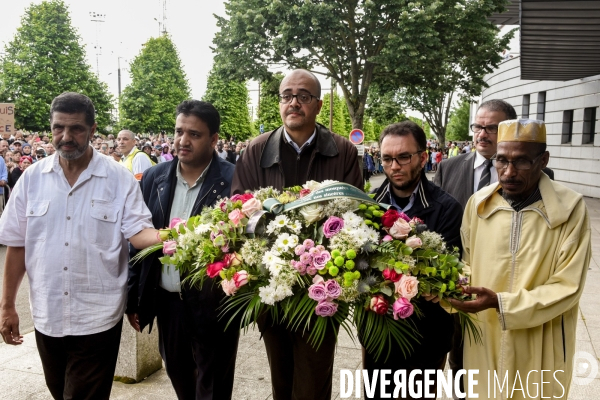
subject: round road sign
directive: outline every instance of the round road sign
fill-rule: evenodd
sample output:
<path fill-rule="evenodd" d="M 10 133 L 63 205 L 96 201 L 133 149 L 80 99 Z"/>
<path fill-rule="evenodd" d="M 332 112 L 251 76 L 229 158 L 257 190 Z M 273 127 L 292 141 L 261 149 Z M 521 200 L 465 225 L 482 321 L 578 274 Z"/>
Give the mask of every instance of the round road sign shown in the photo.
<path fill-rule="evenodd" d="M 355 129 L 351 131 L 349 135 L 349 139 L 352 143 L 356 145 L 361 144 L 364 140 L 364 132 L 359 129 Z"/>

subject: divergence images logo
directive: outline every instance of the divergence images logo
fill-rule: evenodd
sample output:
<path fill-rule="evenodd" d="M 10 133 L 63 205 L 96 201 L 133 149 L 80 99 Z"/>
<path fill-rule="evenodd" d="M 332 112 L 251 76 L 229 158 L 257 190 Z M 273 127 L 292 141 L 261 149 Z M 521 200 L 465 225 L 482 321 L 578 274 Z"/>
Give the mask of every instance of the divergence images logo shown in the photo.
<path fill-rule="evenodd" d="M 598 364 L 598 360 L 591 354 L 583 351 L 579 351 L 574 354 L 574 367 L 572 380 L 574 384 L 582 386 L 590 384 L 593 380 L 597 377 L 599 368 Z"/>

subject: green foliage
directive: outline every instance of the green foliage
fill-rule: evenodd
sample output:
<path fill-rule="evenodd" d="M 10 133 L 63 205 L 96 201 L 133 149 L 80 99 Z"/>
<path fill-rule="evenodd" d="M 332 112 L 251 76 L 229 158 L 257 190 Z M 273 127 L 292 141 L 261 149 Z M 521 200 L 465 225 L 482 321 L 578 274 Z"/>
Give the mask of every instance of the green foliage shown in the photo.
<path fill-rule="evenodd" d="M 451 111 L 446 133 L 447 139 L 462 141 L 472 139 L 469 135 L 470 113 L 470 100 L 463 100 L 458 107 Z"/>
<path fill-rule="evenodd" d="M 344 99 L 336 93 L 334 93 L 333 100 L 333 117 L 332 132 L 336 133 L 346 138 L 352 129 L 352 125 L 347 106 Z M 323 103 L 320 113 L 317 117 L 317 121 L 328 128 L 329 128 L 330 116 L 330 107 L 331 97 L 330 93 L 327 93 L 322 97 Z"/>
<path fill-rule="evenodd" d="M 213 69 L 209 75 L 207 83 L 207 88 L 203 100 L 209 102 L 214 105 L 219 112 L 221 120 L 220 133 L 221 137 L 227 139 L 233 138 L 236 142 L 240 140 L 244 140 L 251 136 L 253 129 L 250 122 L 250 117 L 248 109 L 249 100 L 249 96 L 245 81 L 238 81 L 231 79 L 223 79 L 216 74 Z"/>
<path fill-rule="evenodd" d="M 54 0 L 32 5 L 26 9 L 19 28 L 13 39 L 5 48 L 5 54 L 0 63 L 0 102 L 15 102 L 15 124 L 17 128 L 29 131 L 50 131 L 49 110 L 53 98 L 64 92 L 70 91 L 85 94 L 93 101 L 96 111 L 96 119 L 100 132 L 106 133 L 113 122 L 111 112 L 113 108 L 112 99 L 105 83 L 101 82 L 86 63 L 84 50 L 79 37 L 72 25 L 67 6 L 60 0 Z"/>
<path fill-rule="evenodd" d="M 491 14 L 504 11 L 506 0 L 469 1 L 465 0 L 453 1 L 425 0 L 418 2 L 391 0 L 350 1 L 344 0 L 301 1 L 295 0 L 230 0 L 225 3 L 227 17 L 217 17 L 220 30 L 214 38 L 216 59 L 224 76 L 236 75 L 243 78 L 264 79 L 270 75 L 269 67 L 274 63 L 286 65 L 290 68 L 325 68 L 328 76 L 334 79 L 342 90 L 354 128 L 362 128 L 368 94 L 372 83 L 377 82 L 386 86 L 386 91 L 396 90 L 400 87 L 425 87 L 429 84 L 447 94 L 445 80 L 452 82 L 463 77 L 460 88 L 469 93 L 464 87 L 472 88 L 484 86 L 483 75 L 492 71 L 501 61 L 499 53 L 505 48 L 508 40 L 497 38 L 498 29 L 486 19 Z"/>
<path fill-rule="evenodd" d="M 416 117 L 411 116 L 406 118 L 414 122 L 421 127 L 424 131 L 428 139 L 434 138 L 434 135 L 432 135 L 431 130 L 429 124 L 421 119 Z"/>
<path fill-rule="evenodd" d="M 282 125 L 279 109 L 279 100 L 278 102 L 279 87 L 284 77 L 282 73 L 277 73 L 261 82 L 261 89 L 259 101 L 258 119 L 254 123 L 256 132 L 259 132 L 260 126 L 262 123 L 264 126 L 264 132 L 268 132 L 277 128 Z"/>
<path fill-rule="evenodd" d="M 170 37 L 166 34 L 156 38 L 151 38 L 144 44 L 140 53 L 130 64 L 131 83 L 123 91 L 120 104 L 120 127 L 143 133 L 148 132 L 173 131 L 175 124 L 175 111 L 178 104 L 191 97 L 189 85 L 181 64 L 178 53 Z"/>

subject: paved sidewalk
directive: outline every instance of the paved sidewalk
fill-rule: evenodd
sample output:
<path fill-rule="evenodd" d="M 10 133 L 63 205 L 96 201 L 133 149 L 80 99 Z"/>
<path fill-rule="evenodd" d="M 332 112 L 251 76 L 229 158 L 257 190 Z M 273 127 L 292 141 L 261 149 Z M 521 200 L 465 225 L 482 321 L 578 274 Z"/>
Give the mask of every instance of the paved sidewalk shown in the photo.
<path fill-rule="evenodd" d="M 33 332 L 25 335 L 24 345 L 15 347 L 0 343 L 0 399 L 47 399 L 51 397 L 45 385 L 41 364 L 35 345 L 35 338 Z M 593 257 L 588 273 L 586 285 L 580 304 L 580 314 L 578 324 L 577 351 L 586 352 L 592 356 L 597 366 L 600 353 L 600 297 L 597 293 L 597 289 L 600 285 L 600 199 L 585 198 L 591 216 Z M 251 330 L 241 337 L 238 352 L 233 400 L 263 400 L 272 399 L 269 369 L 264 346 L 257 331 Z M 111 399 L 154 399 L 168 400 L 176 398 L 164 368 L 140 383 L 129 385 L 118 382 L 113 383 Z M 359 345 L 343 332 L 340 336 L 334 365 L 333 392 L 332 399 L 339 399 L 340 383 L 340 369 L 355 370 L 361 368 L 361 353 Z M 595 379 L 585 386 L 572 385 L 569 399 L 593 399 L 600 398 L 600 375 L 596 374 Z M 591 363 L 579 357 L 576 361 L 576 376 L 587 377 L 591 368 Z M 371 179 L 376 185 L 382 180 L 379 175 Z"/>

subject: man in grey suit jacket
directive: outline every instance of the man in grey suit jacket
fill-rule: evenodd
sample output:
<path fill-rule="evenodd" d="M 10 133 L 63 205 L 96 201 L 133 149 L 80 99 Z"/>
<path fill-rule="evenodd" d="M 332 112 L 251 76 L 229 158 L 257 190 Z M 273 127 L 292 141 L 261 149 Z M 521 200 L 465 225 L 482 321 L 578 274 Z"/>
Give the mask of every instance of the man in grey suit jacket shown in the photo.
<path fill-rule="evenodd" d="M 486 175 L 486 164 L 496 152 L 497 144 L 497 128 L 499 123 L 505 120 L 517 119 L 517 115 L 512 105 L 502 100 L 495 99 L 484 102 L 480 105 L 477 111 L 474 122 L 470 127 L 474 134 L 475 151 L 443 160 L 439 165 L 433 182 L 454 197 L 464 208 L 469 198 L 477 189 L 480 183 L 481 177 Z M 498 176 L 495 168 L 489 168 L 489 179 L 483 184 L 488 185 L 498 181 Z M 545 168 L 544 172 L 553 180 L 554 175 L 552 170 Z"/>

